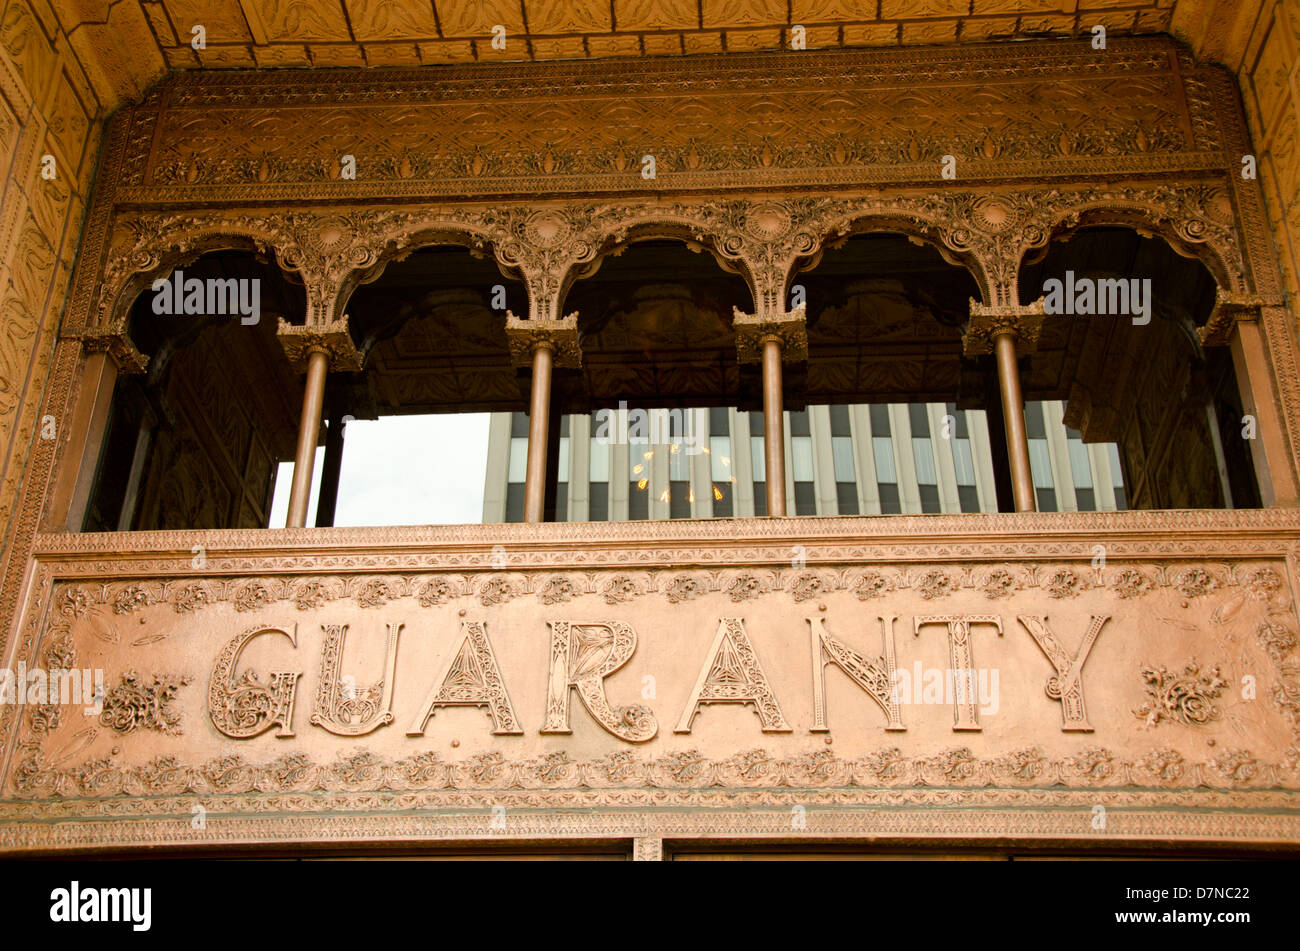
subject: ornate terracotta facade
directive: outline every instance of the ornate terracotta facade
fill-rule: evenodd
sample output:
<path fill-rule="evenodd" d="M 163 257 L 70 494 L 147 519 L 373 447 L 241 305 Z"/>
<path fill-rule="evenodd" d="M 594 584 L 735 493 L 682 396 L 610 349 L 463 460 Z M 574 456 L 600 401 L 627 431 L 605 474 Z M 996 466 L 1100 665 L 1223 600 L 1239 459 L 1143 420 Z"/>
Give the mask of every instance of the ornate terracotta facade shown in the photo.
<path fill-rule="evenodd" d="M 35 441 L 26 463 L 0 589 L 9 666 L 104 668 L 108 687 L 93 717 L 77 706 L 0 706 L 0 846 L 22 850 L 338 841 L 634 839 L 636 857 L 657 857 L 674 840 L 912 839 L 1293 847 L 1300 838 L 1296 570 L 1300 541 L 1300 381 L 1294 320 L 1261 185 L 1239 173 L 1253 147 L 1232 74 L 1165 38 L 1113 38 L 1104 53 L 1082 42 L 733 55 L 722 61 L 468 65 L 443 71 L 176 73 L 110 122 L 41 412 L 59 421 L 57 438 Z M 980 289 L 963 345 L 975 354 L 1010 332 L 1020 354 L 1034 349 L 1041 318 L 1016 284 L 1021 264 L 1061 235 L 1093 223 L 1137 227 L 1203 263 L 1222 292 L 1204 343 L 1230 347 L 1260 431 L 1252 450 L 1268 506 L 1258 511 L 1191 511 L 366 529 L 69 533 L 114 380 L 149 368 L 129 329 L 130 308 L 152 281 L 214 249 L 255 250 L 305 288 L 305 319 L 279 314 L 277 338 L 295 366 L 324 351 L 331 373 L 360 367 L 348 306 L 352 293 L 417 248 L 434 243 L 471 247 L 526 286 L 529 311 L 505 326 L 514 362 L 527 366 L 544 338 L 560 366 L 581 357 L 564 296 L 609 253 L 640 237 L 675 237 L 707 251 L 750 285 L 753 311 L 735 315 L 738 360 L 757 360 L 772 339 L 787 363 L 806 359 L 802 309 L 789 306 L 791 284 L 835 239 L 872 230 L 907 234 L 969 269 Z M 948 697 L 897 706 L 883 685 L 915 662 L 924 669 L 998 669 L 1001 710 Z M 1084 433 L 1129 396 L 1074 390 L 1069 402 Z"/>

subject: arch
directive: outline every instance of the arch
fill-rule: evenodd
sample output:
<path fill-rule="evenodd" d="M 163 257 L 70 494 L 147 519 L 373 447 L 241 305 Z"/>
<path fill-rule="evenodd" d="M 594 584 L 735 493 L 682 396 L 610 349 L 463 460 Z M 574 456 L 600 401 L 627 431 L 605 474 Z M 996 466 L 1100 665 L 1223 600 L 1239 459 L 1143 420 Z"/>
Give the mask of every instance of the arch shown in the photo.
<path fill-rule="evenodd" d="M 1163 208 L 1153 199 L 1113 195 L 1081 196 L 1054 206 L 1025 231 L 1008 295 L 1011 300 L 1018 299 L 1018 274 L 1023 267 L 1040 259 L 1052 243 L 1086 228 L 1119 227 L 1132 229 L 1142 236 L 1161 238 L 1175 253 L 1203 264 L 1219 286 L 1231 292 L 1249 292 L 1245 266 L 1234 225 L 1215 224 L 1210 214 L 1188 216 L 1186 197 L 1171 193 L 1184 200 L 1168 202 Z"/>
<path fill-rule="evenodd" d="M 414 217 L 408 213 L 394 214 L 390 219 L 380 218 L 370 229 L 370 239 L 365 246 L 368 253 L 355 262 L 342 277 L 338 308 L 342 313 L 356 288 L 379 280 L 391 262 L 403 260 L 422 248 L 441 246 L 462 248 L 477 256 L 492 256 L 503 276 L 509 279 L 522 280 L 522 255 L 512 252 L 507 229 L 482 223 L 467 215 L 462 218 L 441 215 Z"/>
<path fill-rule="evenodd" d="M 724 272 L 741 276 L 755 301 L 758 297 L 753 269 L 742 253 L 743 238 L 734 231 L 729 231 L 707 211 L 696 215 L 689 214 L 679 205 L 672 209 L 626 209 L 594 224 L 586 233 L 575 236 L 562 274 L 556 288 L 556 307 L 558 316 L 570 291 L 577 281 L 596 274 L 606 257 L 618 255 L 634 244 L 656 240 L 680 241 L 693 251 L 707 250 Z"/>
<path fill-rule="evenodd" d="M 105 266 L 98 295 L 95 325 L 106 329 L 125 330 L 129 310 L 143 291 L 157 279 L 212 252 L 239 251 L 274 261 L 290 282 L 304 284 L 304 276 L 286 251 L 286 234 L 254 218 L 224 219 L 196 218 L 162 219 L 140 218 L 128 223 L 138 238 L 130 248 L 114 248 L 109 266 Z"/>
<path fill-rule="evenodd" d="M 979 248 L 975 233 L 955 223 L 961 220 L 950 208 L 932 207 L 932 203 L 910 205 L 893 202 L 881 202 L 870 207 L 852 209 L 817 224 L 812 251 L 795 259 L 786 277 L 787 283 L 796 274 L 809 272 L 818 265 L 826 248 L 837 247 L 852 237 L 869 234 L 892 234 L 902 236 L 915 243 L 933 247 L 948 264 L 967 269 L 981 291 L 984 304 L 992 300 L 995 268 L 991 267 Z"/>

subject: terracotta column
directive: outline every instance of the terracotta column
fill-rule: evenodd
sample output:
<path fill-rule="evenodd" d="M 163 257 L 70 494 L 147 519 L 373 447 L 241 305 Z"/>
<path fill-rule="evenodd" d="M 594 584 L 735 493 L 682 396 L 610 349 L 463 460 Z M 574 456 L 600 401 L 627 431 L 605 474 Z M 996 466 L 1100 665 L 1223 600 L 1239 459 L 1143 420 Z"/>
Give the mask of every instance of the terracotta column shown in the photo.
<path fill-rule="evenodd" d="M 1206 325 L 1198 330 L 1204 347 L 1226 346 L 1230 348 L 1244 413 L 1255 418 L 1255 437 L 1248 441 L 1263 506 L 1292 506 L 1300 504 L 1300 492 L 1287 435 L 1285 419 L 1273 383 L 1272 367 L 1260 317 L 1275 312 L 1284 320 L 1292 320 L 1286 308 L 1271 306 L 1258 297 L 1231 293 L 1219 289 L 1215 307 Z M 1238 421 L 1239 430 L 1245 424 Z"/>
<path fill-rule="evenodd" d="M 780 336 L 772 335 L 763 339 L 762 371 L 765 445 L 765 457 L 767 512 L 773 516 L 784 516 L 786 512 L 782 373 Z"/>
<path fill-rule="evenodd" d="M 344 445 L 344 431 L 345 425 L 342 415 L 336 412 L 328 420 L 322 476 L 315 522 L 316 527 L 333 527 L 336 510 L 342 457 Z"/>
<path fill-rule="evenodd" d="M 116 527 L 118 531 L 129 531 L 133 522 L 148 459 L 156 424 L 152 411 L 146 406 L 143 411 L 143 417 L 138 427 L 135 447 Z"/>
<path fill-rule="evenodd" d="M 803 305 L 793 311 L 771 312 L 765 315 L 749 315 L 735 309 L 733 318 L 738 360 L 742 363 L 761 362 L 764 420 L 765 475 L 767 511 L 768 516 L 786 516 L 786 484 L 784 458 L 783 391 L 783 363 L 807 361 L 807 340 Z"/>
<path fill-rule="evenodd" d="M 550 411 L 551 380 L 554 354 L 548 341 L 540 341 L 533 349 L 527 461 L 525 488 L 524 522 L 539 522 L 543 520 L 546 490 L 548 427 Z"/>
<path fill-rule="evenodd" d="M 999 383 L 1016 511 L 1036 511 L 1036 499 L 1029 458 L 1024 412 L 1016 355 L 1014 331 L 1005 330 L 994 335 L 994 347 L 998 370 Z"/>
<path fill-rule="evenodd" d="M 315 453 L 318 440 L 324 401 L 325 384 L 329 361 L 328 352 L 322 347 L 312 347 L 308 350 L 306 380 L 298 436 L 286 527 L 291 528 L 305 527 L 309 504 Z"/>
<path fill-rule="evenodd" d="M 543 522 L 546 501 L 549 428 L 553 371 L 557 367 L 575 367 L 581 364 L 581 352 L 578 345 L 577 314 L 573 313 L 561 319 L 519 319 L 507 310 L 506 329 L 513 365 L 531 367 L 529 410 L 529 429 L 524 508 L 524 522 Z"/>
<path fill-rule="evenodd" d="M 993 352 L 997 366 L 1002 411 L 1016 512 L 1036 512 L 1036 497 L 1029 458 L 1021 387 L 1017 358 L 1035 350 L 1043 319 L 1042 302 L 1023 307 L 1012 305 L 985 307 L 972 299 L 970 320 L 963 341 L 963 350 L 968 357 Z"/>
<path fill-rule="evenodd" d="M 55 486 L 46 525 L 53 531 L 81 531 L 88 506 L 110 416 L 114 391 L 119 374 L 143 373 L 149 359 L 136 349 L 125 332 L 88 331 L 79 338 L 84 357 L 78 372 L 76 394 L 71 406 L 71 416 L 55 420 L 55 437 L 63 448 L 55 475 Z M 59 345 L 77 345 L 76 341 L 65 341 Z M 38 417 L 37 426 L 43 429 L 44 423 Z"/>
<path fill-rule="evenodd" d="M 313 325 L 293 325 L 279 319 L 277 336 L 291 364 L 296 368 L 305 368 L 306 377 L 286 526 L 290 528 L 304 528 L 309 505 L 316 446 L 318 442 L 325 397 L 326 376 L 329 369 L 356 372 L 362 368 L 362 361 L 353 344 L 344 319 L 333 323 Z"/>

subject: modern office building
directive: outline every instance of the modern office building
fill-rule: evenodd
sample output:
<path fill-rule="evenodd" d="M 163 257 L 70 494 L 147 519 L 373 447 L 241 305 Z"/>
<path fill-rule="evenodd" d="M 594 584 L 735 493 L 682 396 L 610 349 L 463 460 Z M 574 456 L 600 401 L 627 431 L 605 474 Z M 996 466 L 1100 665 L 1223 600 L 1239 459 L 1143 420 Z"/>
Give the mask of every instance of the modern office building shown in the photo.
<path fill-rule="evenodd" d="M 984 412 L 958 409 L 954 403 L 813 406 L 784 413 L 786 493 L 792 514 L 802 516 L 984 512 L 998 511 L 992 451 Z M 675 434 L 679 440 L 650 443 L 650 431 L 619 441 L 617 427 L 600 434 L 591 414 L 563 416 L 559 443 L 557 520 L 581 522 L 673 518 L 749 517 L 766 515 L 763 414 L 719 407 L 676 416 L 685 426 L 666 420 L 656 431 Z M 1084 444 L 1078 431 L 1062 425 L 1062 402 L 1027 402 L 1025 409 L 1029 453 L 1038 512 L 1109 511 L 1126 509 L 1120 458 L 1115 444 Z M 483 517 L 485 523 L 523 521 L 528 429 L 527 413 L 496 413 L 491 416 Z"/>

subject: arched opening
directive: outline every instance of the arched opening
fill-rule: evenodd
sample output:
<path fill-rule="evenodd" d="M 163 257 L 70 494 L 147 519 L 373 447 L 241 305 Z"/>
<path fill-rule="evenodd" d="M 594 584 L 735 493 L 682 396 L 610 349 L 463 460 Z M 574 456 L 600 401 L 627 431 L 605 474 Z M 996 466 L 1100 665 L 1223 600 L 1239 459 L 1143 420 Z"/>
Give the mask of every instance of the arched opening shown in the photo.
<path fill-rule="evenodd" d="M 795 383 L 788 391 L 790 437 L 789 464 L 794 515 L 881 514 L 998 511 L 1012 508 L 995 372 L 991 360 L 968 360 L 962 356 L 962 336 L 971 300 L 982 296 L 972 270 L 945 257 L 935 246 L 908 235 L 875 232 L 856 234 L 829 242 L 808 270 L 792 278 L 792 305 L 807 300 L 808 363 L 802 389 Z"/>
<path fill-rule="evenodd" d="M 490 414 L 520 412 L 528 407 L 527 373 L 512 367 L 505 330 L 505 313 L 527 314 L 526 292 L 521 282 L 504 277 L 492 257 L 457 246 L 437 244 L 418 248 L 401 259 L 388 262 L 377 279 L 358 288 L 347 302 L 349 334 L 364 362 L 361 372 L 330 371 L 326 380 L 323 419 L 324 445 L 317 449 L 307 524 L 348 526 L 476 523 L 484 520 L 485 473 L 497 460 L 489 460 Z M 288 505 L 289 462 L 276 495 L 273 524 L 283 524 Z"/>
<path fill-rule="evenodd" d="M 274 264 L 248 251 L 229 250 L 206 253 L 193 262 L 157 276 L 137 297 L 129 310 L 128 329 L 132 341 L 149 359 L 145 373 L 117 377 L 108 422 L 83 526 L 88 531 L 249 528 L 268 526 L 277 461 L 292 457 L 302 391 L 276 338 L 277 318 L 301 323 L 305 315 L 305 293 Z"/>
<path fill-rule="evenodd" d="M 612 249 L 568 291 L 559 312 L 578 314 L 582 368 L 556 371 L 552 390 L 549 463 L 545 520 L 595 521 L 753 514 L 748 485 L 737 501 L 738 454 L 748 433 L 748 411 L 762 405 L 757 368 L 738 365 L 732 322 L 734 309 L 753 310 L 753 294 L 744 278 L 721 268 L 713 255 L 691 241 L 647 236 Z M 489 482 L 507 477 L 501 505 L 487 514 L 509 521 L 522 519 L 523 459 L 526 447 L 527 417 L 502 415 L 494 419 L 493 442 L 510 439 L 509 471 L 489 470 Z"/>
<path fill-rule="evenodd" d="M 1027 408 L 1034 482 L 1041 500 L 1051 467 L 1041 440 L 1043 428 L 1059 422 L 1066 427 L 1071 453 L 1109 443 L 1115 495 L 1133 509 L 1259 507 L 1260 495 L 1248 447 L 1242 437 L 1242 402 L 1228 348 L 1203 347 L 1196 331 L 1207 322 L 1214 305 L 1216 284 L 1205 264 L 1179 254 L 1161 238 L 1145 237 L 1128 227 L 1089 226 L 1061 235 L 1021 265 L 1018 284 L 1022 305 L 1044 297 L 1047 315 L 1036 352 L 1020 362 L 1025 401 L 1040 401 L 1045 413 L 1041 421 Z M 1098 486 L 1077 483 L 1064 488 L 1082 495 Z"/>

